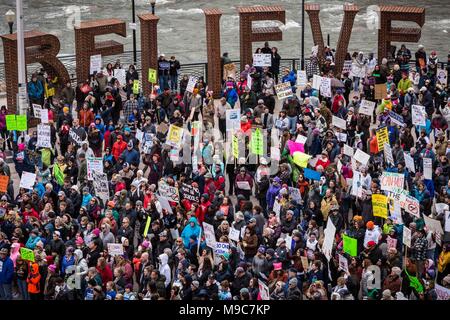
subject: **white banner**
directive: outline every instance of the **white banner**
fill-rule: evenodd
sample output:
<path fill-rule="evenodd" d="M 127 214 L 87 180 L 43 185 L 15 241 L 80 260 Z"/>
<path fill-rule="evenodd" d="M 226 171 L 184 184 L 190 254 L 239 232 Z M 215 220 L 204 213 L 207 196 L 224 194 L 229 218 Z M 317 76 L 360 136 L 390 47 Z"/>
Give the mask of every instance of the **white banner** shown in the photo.
<path fill-rule="evenodd" d="M 364 114 L 369 116 L 373 116 L 373 111 L 375 107 L 376 103 L 371 101 L 366 100 L 362 99 L 360 105 L 358 112 L 361 114 Z"/>
<path fill-rule="evenodd" d="M 426 124 L 426 114 L 425 107 L 420 105 L 412 105 L 412 112 L 411 110 L 412 118 L 412 123 L 415 125 L 425 126 Z"/>
<path fill-rule="evenodd" d="M 105 205 L 109 199 L 109 184 L 107 174 L 96 170 L 92 170 L 91 175 L 93 180 L 93 184 L 96 195 L 102 200 Z"/>
<path fill-rule="evenodd" d="M 108 254 L 112 256 L 120 256 L 124 254 L 123 245 L 120 243 L 109 243 L 107 244 L 108 250 Z"/>
<path fill-rule="evenodd" d="M 431 180 L 432 178 L 432 159 L 430 158 L 423 158 L 423 174 L 425 179 L 427 179 Z"/>
<path fill-rule="evenodd" d="M 344 130 L 346 130 L 347 126 L 347 123 L 344 119 L 337 117 L 333 115 L 332 118 L 332 125 L 336 127 L 340 128 Z"/>
<path fill-rule="evenodd" d="M 321 77 L 317 75 L 313 75 L 313 79 L 312 88 L 318 90 L 319 90 L 321 85 L 322 77 Z"/>
<path fill-rule="evenodd" d="M 240 109 L 227 109 L 226 112 L 226 131 L 236 131 L 240 130 L 240 124 L 241 116 Z"/>
<path fill-rule="evenodd" d="M 101 173 L 103 173 L 103 162 L 101 157 L 88 157 L 86 162 L 87 166 L 87 176 L 88 180 L 93 180 L 92 173 L 93 170 L 95 170 Z"/>
<path fill-rule="evenodd" d="M 38 124 L 40 125 L 37 125 L 37 140 L 36 147 L 51 148 L 52 148 L 51 141 L 51 129 L 49 125 L 42 124 Z"/>
<path fill-rule="evenodd" d="M 271 58 L 272 58 L 271 54 L 253 54 L 253 66 L 258 67 L 270 67 L 271 65 Z"/>
<path fill-rule="evenodd" d="M 21 188 L 32 190 L 36 180 L 36 175 L 37 174 L 24 171 L 23 170 L 19 186 Z"/>
<path fill-rule="evenodd" d="M 113 73 L 115 78 L 118 80 L 119 84 L 123 86 L 126 85 L 126 73 L 125 69 L 114 69 Z"/>
<path fill-rule="evenodd" d="M 95 72 L 99 73 L 98 72 L 102 71 L 102 55 L 100 54 L 96 55 L 94 55 L 90 56 L 90 72 L 91 76 Z"/>
<path fill-rule="evenodd" d="M 389 143 L 384 143 L 384 154 L 386 162 L 392 165 L 395 165 L 394 158 L 393 159 L 392 149 Z"/>

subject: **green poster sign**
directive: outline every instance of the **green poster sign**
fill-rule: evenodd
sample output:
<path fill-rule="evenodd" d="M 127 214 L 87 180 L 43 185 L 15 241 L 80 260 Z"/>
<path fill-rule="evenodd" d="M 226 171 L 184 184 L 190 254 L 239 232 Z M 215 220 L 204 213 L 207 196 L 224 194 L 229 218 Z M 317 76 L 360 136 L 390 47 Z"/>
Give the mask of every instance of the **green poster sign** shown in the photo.
<path fill-rule="evenodd" d="M 157 74 L 155 69 L 153 69 L 149 68 L 148 75 L 148 81 L 151 83 L 156 84 L 157 82 Z"/>
<path fill-rule="evenodd" d="M 343 237 L 344 242 L 343 251 L 353 257 L 356 257 L 357 255 L 357 239 L 353 238 L 350 237 L 344 234 Z"/>
<path fill-rule="evenodd" d="M 254 154 L 262 156 L 263 154 L 263 136 L 262 132 L 260 128 L 256 128 L 251 137 L 251 149 Z"/>
<path fill-rule="evenodd" d="M 139 80 L 134 80 L 133 83 L 133 93 L 134 95 L 138 95 L 139 93 Z"/>
<path fill-rule="evenodd" d="M 26 248 L 22 247 L 21 249 L 20 247 L 20 254 L 22 259 L 25 260 L 33 262 L 35 262 L 35 258 L 33 250 Z"/>
<path fill-rule="evenodd" d="M 6 115 L 6 124 L 7 130 L 11 131 L 13 130 L 17 130 L 16 119 L 16 115 Z"/>
<path fill-rule="evenodd" d="M 27 129 L 27 116 L 25 115 L 17 115 L 16 117 L 16 121 L 17 131 L 26 131 Z"/>

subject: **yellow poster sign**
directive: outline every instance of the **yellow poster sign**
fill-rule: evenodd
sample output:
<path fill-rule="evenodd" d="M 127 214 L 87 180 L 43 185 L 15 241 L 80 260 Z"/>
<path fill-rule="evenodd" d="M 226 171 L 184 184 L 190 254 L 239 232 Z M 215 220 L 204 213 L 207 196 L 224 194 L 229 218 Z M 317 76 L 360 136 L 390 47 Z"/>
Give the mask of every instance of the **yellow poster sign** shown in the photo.
<path fill-rule="evenodd" d="M 235 159 L 238 159 L 239 155 L 239 147 L 238 140 L 237 136 L 233 135 L 232 140 L 232 152 Z"/>
<path fill-rule="evenodd" d="M 378 150 L 381 151 L 385 150 L 384 149 L 384 143 L 390 144 L 389 142 L 389 138 L 388 131 L 387 127 L 383 127 L 376 130 L 376 134 L 378 146 Z"/>
<path fill-rule="evenodd" d="M 139 93 L 139 80 L 134 80 L 133 83 L 133 93 L 134 95 L 138 95 Z"/>
<path fill-rule="evenodd" d="M 183 128 L 173 125 L 171 125 L 169 129 L 167 143 L 169 145 L 176 148 L 180 147 L 180 146 L 182 142 L 183 132 Z"/>
<path fill-rule="evenodd" d="M 388 213 L 387 202 L 388 201 L 387 196 L 380 194 L 373 194 L 372 197 L 373 215 L 377 217 L 380 217 L 385 219 L 388 217 Z"/>
<path fill-rule="evenodd" d="M 148 75 L 148 81 L 151 83 L 156 84 L 157 82 L 157 73 L 155 69 L 153 69 L 149 68 Z"/>

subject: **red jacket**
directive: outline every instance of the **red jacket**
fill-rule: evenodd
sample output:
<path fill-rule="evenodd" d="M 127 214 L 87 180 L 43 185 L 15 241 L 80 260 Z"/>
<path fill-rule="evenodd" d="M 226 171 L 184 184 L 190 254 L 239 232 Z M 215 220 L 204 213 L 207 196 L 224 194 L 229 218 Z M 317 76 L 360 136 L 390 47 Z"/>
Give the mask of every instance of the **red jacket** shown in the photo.
<path fill-rule="evenodd" d="M 122 140 L 117 140 L 113 145 L 112 150 L 112 154 L 116 160 L 117 161 L 120 156 L 126 148 L 127 147 L 127 143 Z"/>
<path fill-rule="evenodd" d="M 107 265 L 106 264 L 104 269 L 100 269 L 97 265 L 96 269 L 101 277 L 103 286 L 106 286 L 106 283 L 113 280 L 113 274 L 109 266 Z"/>
<path fill-rule="evenodd" d="M 79 112 L 79 120 L 80 126 L 84 127 L 88 127 L 90 124 L 94 122 L 94 115 L 92 111 L 91 110 L 87 110 L 81 109 Z"/>

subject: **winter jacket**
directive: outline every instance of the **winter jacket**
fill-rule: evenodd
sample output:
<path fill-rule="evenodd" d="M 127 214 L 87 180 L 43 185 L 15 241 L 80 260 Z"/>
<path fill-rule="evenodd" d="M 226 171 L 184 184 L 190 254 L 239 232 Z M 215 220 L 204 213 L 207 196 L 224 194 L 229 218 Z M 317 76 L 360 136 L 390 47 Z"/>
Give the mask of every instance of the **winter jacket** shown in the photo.
<path fill-rule="evenodd" d="M 160 264 L 159 269 L 160 274 L 164 276 L 165 278 L 164 284 L 166 288 L 170 283 L 171 281 L 171 270 L 168 264 L 168 255 L 164 253 L 159 255 Z"/>
<path fill-rule="evenodd" d="M 3 259 L 0 259 L 0 262 L 2 266 L 0 273 L 0 284 L 11 284 L 13 279 L 14 273 L 14 265 L 12 259 L 8 256 Z"/>
<path fill-rule="evenodd" d="M 189 222 L 185 227 L 182 232 L 181 237 L 182 237 L 184 246 L 188 248 L 190 240 L 189 242 L 191 236 L 194 235 L 198 237 L 201 229 L 199 225 L 198 224 L 197 218 L 193 217 L 192 216 L 189 220 Z M 190 223 L 192 222 L 194 223 L 194 227 L 191 227 Z"/>

